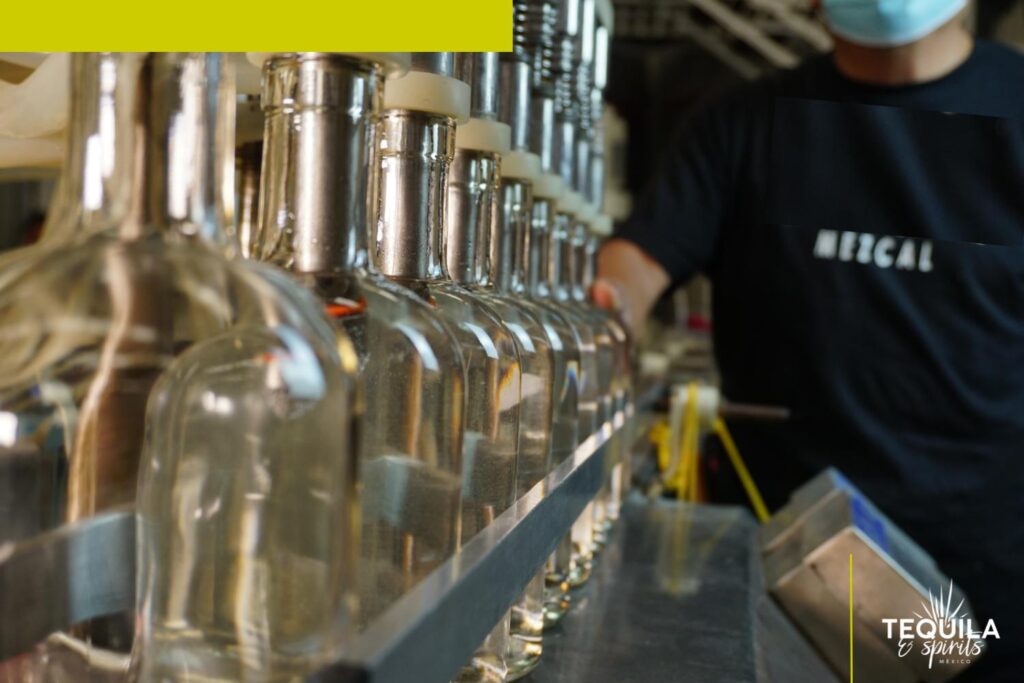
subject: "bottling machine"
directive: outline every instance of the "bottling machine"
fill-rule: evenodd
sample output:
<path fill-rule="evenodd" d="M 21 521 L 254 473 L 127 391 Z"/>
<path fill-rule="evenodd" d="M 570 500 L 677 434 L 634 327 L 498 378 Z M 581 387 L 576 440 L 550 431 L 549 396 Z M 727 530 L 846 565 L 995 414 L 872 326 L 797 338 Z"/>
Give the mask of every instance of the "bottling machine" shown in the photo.
<path fill-rule="evenodd" d="M 869 680 L 944 681 L 963 666 L 925 668 L 896 656 L 883 634 L 888 606 L 912 607 L 941 584 L 956 603 L 962 594 L 891 522 L 836 471 L 811 482 L 761 527 L 746 510 L 696 504 L 696 481 L 685 484 L 673 500 L 657 495 L 690 472 L 698 437 L 720 430 L 721 418 L 785 419 L 785 408 L 731 404 L 716 393 L 706 339 L 697 335 L 642 351 L 619 317 L 589 301 L 598 250 L 625 202 L 615 158 L 624 135 L 604 104 L 614 14 L 609 0 L 513 0 L 513 49 L 506 53 L 422 53 L 74 54 L 45 61 L 24 96 L 39 98 L 44 77 L 70 84 L 66 157 L 41 242 L 0 259 L 0 681 L 366 681 L 721 681 L 833 683 L 843 676 L 853 633 Z M 38 146 L 8 145 L 24 164 L 52 155 L 53 130 L 45 127 Z M 844 603 L 848 554 L 871 592 Z M 657 475 L 649 436 L 660 429 L 666 468 Z M 845 631 L 847 609 L 857 608 L 857 630 Z"/>

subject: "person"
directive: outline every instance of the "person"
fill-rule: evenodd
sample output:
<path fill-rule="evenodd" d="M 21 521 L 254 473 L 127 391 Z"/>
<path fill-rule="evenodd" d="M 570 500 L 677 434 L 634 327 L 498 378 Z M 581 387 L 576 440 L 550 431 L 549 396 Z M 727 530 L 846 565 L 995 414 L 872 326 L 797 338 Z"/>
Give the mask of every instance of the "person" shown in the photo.
<path fill-rule="evenodd" d="M 734 436 L 770 508 L 782 506 L 794 489 L 830 465 L 839 469 L 931 555 L 968 595 L 978 618 L 994 620 L 1000 634 L 959 681 L 1020 681 L 1024 644 L 1024 480 L 1024 56 L 1004 47 L 973 39 L 965 24 L 966 0 L 823 0 L 824 15 L 835 40 L 834 52 L 792 70 L 740 88 L 695 113 L 668 147 L 667 158 L 630 217 L 601 251 L 593 295 L 598 304 L 617 307 L 638 328 L 659 295 L 701 271 L 713 280 L 713 336 L 723 395 L 735 401 L 789 407 L 792 417 L 784 423 L 733 424 Z"/>

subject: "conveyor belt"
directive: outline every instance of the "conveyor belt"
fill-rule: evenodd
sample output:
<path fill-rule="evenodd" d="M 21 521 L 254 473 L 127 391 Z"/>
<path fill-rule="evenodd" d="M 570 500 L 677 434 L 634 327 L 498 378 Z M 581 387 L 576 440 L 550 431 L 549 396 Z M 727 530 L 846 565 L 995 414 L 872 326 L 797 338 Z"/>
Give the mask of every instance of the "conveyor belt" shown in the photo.
<path fill-rule="evenodd" d="M 668 681 L 683 683 L 832 683 L 837 679 L 793 628 L 765 592 L 756 535 L 757 526 L 752 517 L 742 508 L 683 505 L 672 501 L 646 502 L 636 497 L 630 501 L 599 560 L 589 583 L 574 595 L 575 604 L 557 631 L 545 636 L 545 652 L 540 666 L 525 680 L 534 683 L 612 683 Z"/>

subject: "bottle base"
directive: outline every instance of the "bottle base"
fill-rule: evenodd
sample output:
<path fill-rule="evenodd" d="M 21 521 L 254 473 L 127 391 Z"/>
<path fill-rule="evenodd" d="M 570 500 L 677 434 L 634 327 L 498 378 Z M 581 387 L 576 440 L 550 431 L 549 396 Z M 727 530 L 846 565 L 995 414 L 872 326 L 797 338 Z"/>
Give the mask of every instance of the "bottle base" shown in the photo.
<path fill-rule="evenodd" d="M 579 558 L 576 562 L 567 579 L 570 589 L 577 589 L 583 586 L 590 578 L 592 571 L 592 558 Z"/>
<path fill-rule="evenodd" d="M 496 658 L 474 657 L 471 663 L 463 667 L 452 683 L 503 683 L 508 680 L 508 670 L 506 663 Z"/>
<path fill-rule="evenodd" d="M 547 631 L 557 626 L 568 611 L 571 606 L 571 597 L 568 592 L 569 588 L 568 583 L 563 581 L 553 585 L 546 586 L 543 613 L 543 630 Z"/>
<path fill-rule="evenodd" d="M 541 660 L 542 652 L 542 644 L 536 643 L 535 650 L 530 650 L 528 655 L 513 661 L 509 662 L 508 670 L 506 680 L 511 681 L 519 680 L 527 675 L 537 668 Z"/>

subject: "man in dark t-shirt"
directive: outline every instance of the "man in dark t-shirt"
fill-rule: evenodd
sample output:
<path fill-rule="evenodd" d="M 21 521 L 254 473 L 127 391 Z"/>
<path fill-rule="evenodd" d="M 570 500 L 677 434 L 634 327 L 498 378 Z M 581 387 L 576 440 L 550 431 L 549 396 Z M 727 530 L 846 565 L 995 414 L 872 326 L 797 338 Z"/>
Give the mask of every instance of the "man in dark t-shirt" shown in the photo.
<path fill-rule="evenodd" d="M 599 303 L 621 306 L 633 325 L 641 322 L 660 293 L 702 271 L 713 280 L 714 340 L 724 394 L 732 400 L 790 407 L 793 418 L 784 424 L 734 424 L 735 438 L 771 508 L 782 505 L 792 490 L 829 465 L 841 469 L 963 587 L 983 623 L 994 618 L 1001 638 L 987 640 L 987 653 L 958 681 L 1024 681 L 1024 57 L 1006 47 L 971 40 L 959 14 L 965 2 L 919 1 L 901 3 L 932 16 L 884 16 L 902 5 L 894 0 L 824 0 L 825 12 L 837 40 L 834 54 L 733 93 L 696 114 L 673 141 L 661 172 L 639 201 L 634 214 L 602 251 L 594 294 Z"/>

